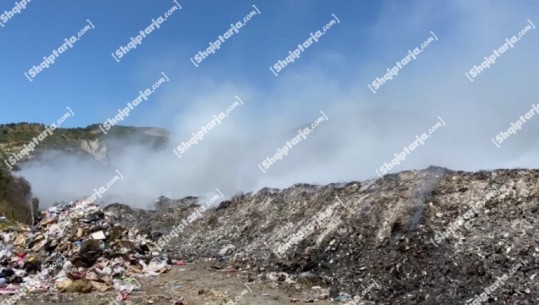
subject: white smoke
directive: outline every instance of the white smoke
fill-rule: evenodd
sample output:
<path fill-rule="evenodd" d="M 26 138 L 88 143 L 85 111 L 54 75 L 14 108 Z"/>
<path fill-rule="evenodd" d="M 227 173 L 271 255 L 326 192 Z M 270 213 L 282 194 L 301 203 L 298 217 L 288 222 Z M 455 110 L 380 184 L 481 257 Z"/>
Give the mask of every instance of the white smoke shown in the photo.
<path fill-rule="evenodd" d="M 539 95 L 534 84 L 537 74 L 539 43 L 539 30 L 533 30 L 472 83 L 463 74 L 525 26 L 529 18 L 539 24 L 539 4 L 531 1 L 517 2 L 463 1 L 435 2 L 416 1 L 404 3 L 388 2 L 368 32 L 371 37 L 357 53 L 365 58 L 354 58 L 339 52 L 339 45 L 334 45 L 332 52 L 317 52 L 316 44 L 309 50 L 311 58 L 301 58 L 267 86 L 255 86 L 246 81 L 221 83 L 217 81 L 184 77 L 181 87 L 164 87 L 159 100 L 151 101 L 153 107 L 133 124 L 152 125 L 168 122 L 172 135 L 169 147 L 158 151 L 139 145 L 125 145 L 121 152 L 110 156 L 110 166 L 103 167 L 64 156 L 54 158 L 54 165 L 33 165 L 20 172 L 30 181 L 37 196 L 45 202 L 87 196 L 114 176 L 117 168 L 126 177 L 107 192 L 107 201 L 116 200 L 143 207 L 162 195 L 176 198 L 191 195 L 213 195 L 217 187 L 227 196 L 257 190 L 263 187 L 286 187 L 296 183 L 329 183 L 376 177 L 375 170 L 436 123 L 439 115 L 447 124 L 390 172 L 422 168 L 435 165 L 461 170 L 474 170 L 513 167 L 539 167 L 537 131 L 539 118 L 535 118 L 497 149 L 490 139 L 529 110 L 532 103 L 539 103 Z M 429 36 L 432 30 L 440 38 L 374 95 L 366 86 Z M 320 116 L 322 110 L 329 117 L 308 138 L 295 146 L 285 158 L 272 166 L 264 175 L 257 165 L 297 134 L 298 129 L 310 123 Z M 238 95 L 245 102 L 219 125 L 210 131 L 201 142 L 190 148 L 180 159 L 171 151 L 233 102 Z M 358 72 L 341 75 L 335 72 L 351 66 Z M 265 67 L 260 73 L 270 73 Z"/>

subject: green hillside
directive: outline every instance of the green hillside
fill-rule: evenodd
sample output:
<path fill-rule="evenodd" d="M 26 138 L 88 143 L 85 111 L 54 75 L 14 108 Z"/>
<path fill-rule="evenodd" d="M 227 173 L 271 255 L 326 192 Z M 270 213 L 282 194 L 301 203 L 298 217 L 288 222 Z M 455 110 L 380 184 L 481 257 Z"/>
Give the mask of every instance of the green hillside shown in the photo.
<path fill-rule="evenodd" d="M 94 157 L 84 149 L 82 144 L 92 142 L 101 145 L 108 140 L 114 139 L 118 143 L 139 143 L 153 148 L 157 148 L 166 144 L 169 138 L 169 133 L 165 129 L 136 127 L 114 126 L 105 134 L 101 132 L 98 125 L 92 125 L 82 128 L 59 128 L 48 134 L 46 125 L 34 123 L 0 124 L 0 215 L 23 222 L 28 222 L 32 198 L 30 184 L 23 178 L 14 176 L 13 172 L 20 170 L 20 165 L 37 156 L 42 152 L 52 150 L 58 150 L 73 154 L 85 155 L 89 158 Z M 9 157 L 19 153 L 35 138 L 38 143 L 34 150 L 13 165 L 9 161 Z"/>

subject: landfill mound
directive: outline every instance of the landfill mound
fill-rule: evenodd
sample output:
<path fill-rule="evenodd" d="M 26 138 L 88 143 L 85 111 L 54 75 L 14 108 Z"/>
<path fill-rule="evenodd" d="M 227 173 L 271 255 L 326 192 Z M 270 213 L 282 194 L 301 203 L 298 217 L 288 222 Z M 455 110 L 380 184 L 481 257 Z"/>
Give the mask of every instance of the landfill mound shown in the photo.
<path fill-rule="evenodd" d="M 172 205 L 165 209 L 152 211 L 152 219 L 145 219 L 147 229 L 165 231 L 156 241 L 165 239 L 166 251 L 191 259 L 214 258 L 231 260 L 259 273 L 286 272 L 278 280 L 284 282 L 285 278 L 304 279 L 331 288 L 331 299 L 349 304 L 446 304 L 492 302 L 503 304 L 539 304 L 539 286 L 536 275 L 539 267 L 539 225 L 537 218 L 539 203 L 539 170 L 501 170 L 471 173 L 432 167 L 422 171 L 407 171 L 386 176 L 375 181 L 355 182 L 322 186 L 301 184 L 283 190 L 267 189 L 234 197 L 221 203 L 217 208 L 207 209 L 193 221 L 183 221 L 189 215 L 185 205 Z M 174 224 L 170 224 L 171 211 L 177 211 Z M 188 209 L 196 208 L 198 204 L 193 203 Z"/>
<path fill-rule="evenodd" d="M 153 210 L 136 209 L 118 202 L 101 209 L 96 205 L 82 201 L 61 203 L 44 212 L 36 226 L 12 225 L 2 231 L 0 285 L 0 293 L 15 299 L 21 291 L 60 292 L 60 296 L 75 292 L 96 292 L 97 300 L 104 297 L 102 291 L 114 292 L 119 303 L 140 302 L 168 303 L 185 294 L 189 300 L 221 300 L 204 304 L 230 303 L 234 296 L 246 296 L 241 302 L 283 304 L 292 302 L 325 304 L 329 301 L 347 305 L 370 304 L 539 304 L 539 227 L 537 214 L 539 209 L 539 170 L 501 170 L 471 173 L 432 167 L 421 171 L 406 171 L 371 181 L 324 185 L 299 184 L 283 190 L 265 188 L 255 193 L 243 194 L 222 202 L 216 207 L 206 206 L 202 199 L 191 197 L 176 200 L 160 197 Z M 240 279 L 270 289 L 277 294 L 270 301 L 266 292 L 237 287 Z M 198 294 L 190 294 L 171 279 L 159 280 L 171 274 L 188 282 L 191 288 L 199 287 Z M 148 290 L 139 291 L 141 280 L 144 288 L 168 295 L 143 297 Z M 187 263 L 190 272 L 171 267 Z M 103 304 L 79 298 L 81 304 Z M 176 304 L 188 304 L 180 299 Z"/>
<path fill-rule="evenodd" d="M 4 301 L 13 303 L 18 301 L 29 292 L 48 292 L 55 291 L 71 293 L 88 293 L 93 291 L 104 292 L 110 290 L 117 290 L 117 300 L 125 300 L 132 291 L 140 288 L 139 278 L 159 275 L 170 270 L 170 264 L 176 262 L 155 252 L 155 244 L 144 235 L 138 234 L 137 228 L 127 228 L 116 223 L 114 216 L 105 214 L 98 205 L 83 201 L 59 203 L 40 213 L 40 219 L 34 226 L 26 226 L 22 224 L 13 224 L 2 229 L 0 244 L 0 260 L 2 267 L 0 274 L 0 294 L 4 295 Z"/>

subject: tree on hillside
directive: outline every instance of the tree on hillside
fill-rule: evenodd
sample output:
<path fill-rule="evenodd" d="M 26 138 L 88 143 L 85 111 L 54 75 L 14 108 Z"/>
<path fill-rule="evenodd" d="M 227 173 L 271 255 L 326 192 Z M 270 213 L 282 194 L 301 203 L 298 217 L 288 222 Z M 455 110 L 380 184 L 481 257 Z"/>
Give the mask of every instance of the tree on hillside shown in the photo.
<path fill-rule="evenodd" d="M 6 166 L 0 166 L 0 213 L 9 218 L 15 220 L 22 222 L 29 223 L 33 222 L 31 211 L 32 200 L 31 195 L 31 187 L 29 182 L 25 178 L 13 176 L 9 171 Z"/>

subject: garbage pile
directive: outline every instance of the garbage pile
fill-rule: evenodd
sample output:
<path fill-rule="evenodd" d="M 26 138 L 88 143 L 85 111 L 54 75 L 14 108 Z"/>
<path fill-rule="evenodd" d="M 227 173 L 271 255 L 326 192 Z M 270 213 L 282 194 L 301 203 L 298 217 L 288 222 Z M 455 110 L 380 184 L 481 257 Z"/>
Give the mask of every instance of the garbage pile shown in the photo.
<path fill-rule="evenodd" d="M 0 294 L 18 294 L 24 287 L 24 291 L 51 291 L 88 293 L 94 291 L 102 292 L 114 289 L 124 297 L 141 286 L 137 278 L 159 275 L 170 270 L 170 260 L 155 250 L 155 244 L 134 229 L 129 229 L 115 223 L 114 216 L 104 213 L 98 205 L 84 201 L 58 203 L 47 210 L 40 212 L 39 218 L 33 226 L 18 225 L 6 228 L 0 234 Z"/>
<path fill-rule="evenodd" d="M 463 172 L 434 167 L 425 170 L 409 171 L 384 176 L 373 183 L 368 181 L 323 185 L 298 184 L 283 190 L 265 188 L 253 193 L 238 195 L 205 212 L 203 216 L 185 228 L 168 248 L 176 254 L 190 261 L 204 256 L 223 258 L 233 264 L 241 264 L 256 272 L 286 272 L 293 280 L 311 285 L 331 288 L 330 297 L 336 300 L 359 303 L 366 302 L 380 304 L 434 304 L 445 305 L 474 302 L 489 287 L 519 264 L 523 264 L 507 284 L 499 287 L 488 302 L 503 304 L 539 304 L 539 170 L 514 169 L 479 172 Z M 326 209 L 341 202 L 328 217 L 324 217 Z M 286 283 L 285 278 L 279 275 L 275 283 Z"/>

